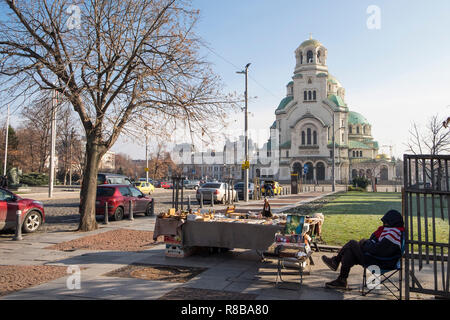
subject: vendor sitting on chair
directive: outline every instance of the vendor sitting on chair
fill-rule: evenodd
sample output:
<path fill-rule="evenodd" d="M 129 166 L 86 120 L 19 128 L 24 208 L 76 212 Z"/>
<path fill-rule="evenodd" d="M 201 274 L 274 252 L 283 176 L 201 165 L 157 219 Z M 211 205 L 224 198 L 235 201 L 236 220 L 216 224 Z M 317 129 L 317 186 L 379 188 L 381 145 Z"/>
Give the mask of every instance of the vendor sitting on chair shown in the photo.
<path fill-rule="evenodd" d="M 404 231 L 404 224 L 402 216 L 397 210 L 389 210 L 381 219 L 383 225 L 378 228 L 371 236 L 369 240 L 363 239 L 359 241 L 352 240 L 343 246 L 337 255 L 330 258 L 322 255 L 322 260 L 331 270 L 336 271 L 341 263 L 341 268 L 339 277 L 334 281 L 326 283 L 326 288 L 343 289 L 347 289 L 347 280 L 351 268 L 355 265 L 377 265 L 381 268 L 390 269 L 394 269 L 399 257 L 401 256 L 402 234 Z M 392 257 L 392 260 L 378 260 L 374 257 L 387 258 Z"/>

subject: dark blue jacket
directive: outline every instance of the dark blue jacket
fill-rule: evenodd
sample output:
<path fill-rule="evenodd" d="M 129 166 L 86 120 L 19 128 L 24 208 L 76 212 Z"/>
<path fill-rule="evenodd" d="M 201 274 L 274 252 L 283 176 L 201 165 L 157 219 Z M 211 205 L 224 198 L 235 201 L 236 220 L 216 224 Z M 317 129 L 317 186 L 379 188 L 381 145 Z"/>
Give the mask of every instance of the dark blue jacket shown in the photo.
<path fill-rule="evenodd" d="M 364 261 L 365 265 L 369 265 L 373 264 L 377 265 L 382 269 L 394 269 L 401 255 L 401 248 L 385 237 L 379 242 L 375 233 L 373 233 L 370 238 L 371 239 L 365 241 L 362 246 L 362 250 L 364 254 Z M 403 219 L 400 213 L 395 210 L 391 210 L 385 214 L 381 220 L 387 225 L 385 226 L 398 228 L 403 231 Z"/>

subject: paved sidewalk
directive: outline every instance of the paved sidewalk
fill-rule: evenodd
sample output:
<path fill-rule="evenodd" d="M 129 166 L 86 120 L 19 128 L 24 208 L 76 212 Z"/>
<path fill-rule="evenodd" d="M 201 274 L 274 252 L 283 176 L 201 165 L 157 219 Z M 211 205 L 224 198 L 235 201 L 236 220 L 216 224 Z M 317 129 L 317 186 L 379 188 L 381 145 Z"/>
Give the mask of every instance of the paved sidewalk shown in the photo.
<path fill-rule="evenodd" d="M 165 257 L 165 244 L 155 244 L 142 251 L 94 250 L 83 249 L 64 251 L 53 250 L 46 248 L 52 245 L 118 229 L 148 231 L 154 231 L 155 217 L 135 217 L 134 221 L 125 220 L 117 222 L 112 222 L 108 225 L 99 224 L 99 229 L 88 233 L 65 232 L 40 233 L 25 235 L 23 241 L 12 241 L 6 237 L 0 237 L 0 253 L 2 265 L 39 266 L 75 266 L 81 268 L 80 289 L 68 289 L 68 281 L 72 279 L 70 274 L 45 283 L 0 296 L 1 300 L 22 299 L 48 299 L 53 300 L 78 299 L 190 299 L 194 297 L 207 299 L 216 296 L 242 300 L 249 299 L 293 300 L 304 299 L 336 300 L 349 299 L 393 299 L 383 290 L 379 290 L 373 295 L 363 298 L 359 291 L 362 279 L 362 268 L 356 266 L 352 271 L 349 280 L 351 291 L 337 291 L 324 288 L 325 282 L 335 279 L 338 274 L 328 269 L 320 260 L 321 252 L 313 253 L 314 264 L 309 275 L 304 275 L 303 286 L 299 285 L 299 274 L 286 275 L 282 278 L 290 282 L 276 285 L 276 259 L 268 255 L 266 261 L 262 262 L 255 251 L 237 249 L 222 253 L 203 252 L 186 258 L 171 258 Z M 146 280 L 134 277 L 107 276 L 106 274 L 134 263 L 156 266 L 163 266 L 201 268 L 205 270 L 186 282 Z M 293 197 L 288 201 L 288 197 L 273 202 L 280 202 L 280 209 L 323 196 L 311 193 L 307 198 L 305 194 Z"/>

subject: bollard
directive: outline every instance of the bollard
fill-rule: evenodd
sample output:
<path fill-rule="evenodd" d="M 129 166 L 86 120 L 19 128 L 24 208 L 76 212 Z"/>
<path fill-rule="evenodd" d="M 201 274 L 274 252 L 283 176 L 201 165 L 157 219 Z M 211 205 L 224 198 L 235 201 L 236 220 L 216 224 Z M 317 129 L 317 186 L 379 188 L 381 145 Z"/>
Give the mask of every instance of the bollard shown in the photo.
<path fill-rule="evenodd" d="M 203 208 L 203 194 L 204 193 L 200 192 L 200 208 Z"/>
<path fill-rule="evenodd" d="M 15 235 L 13 239 L 13 240 L 18 241 L 22 240 L 22 212 L 21 210 L 17 210 L 16 213 L 16 226 Z"/>
<path fill-rule="evenodd" d="M 132 200 L 130 200 L 129 205 L 129 220 L 133 221 L 134 220 L 133 213 Z"/>
<path fill-rule="evenodd" d="M 109 224 L 108 206 L 108 202 L 106 201 L 105 200 L 105 205 L 104 220 L 104 224 Z"/>
<path fill-rule="evenodd" d="M 214 192 L 211 192 L 211 207 L 214 207 Z"/>
<path fill-rule="evenodd" d="M 191 198 L 189 194 L 188 196 L 188 211 L 190 211 L 191 207 Z"/>

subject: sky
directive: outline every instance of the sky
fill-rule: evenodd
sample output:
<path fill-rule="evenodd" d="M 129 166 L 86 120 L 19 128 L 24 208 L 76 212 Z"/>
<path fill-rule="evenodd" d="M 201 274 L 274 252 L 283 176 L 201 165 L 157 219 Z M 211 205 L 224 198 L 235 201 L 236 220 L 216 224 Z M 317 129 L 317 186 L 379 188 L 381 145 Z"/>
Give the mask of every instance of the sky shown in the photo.
<path fill-rule="evenodd" d="M 443 119 L 449 115 L 450 109 L 450 0 L 421 1 L 391 0 L 343 0 L 339 1 L 327 0 L 310 1 L 298 0 L 192 0 L 193 7 L 200 9 L 200 18 L 195 29 L 196 34 L 208 45 L 201 50 L 224 83 L 224 92 L 235 92 L 242 94 L 244 90 L 244 76 L 236 73 L 244 68 L 247 63 L 251 63 L 249 70 L 249 128 L 267 130 L 275 119 L 275 110 L 286 93 L 286 84 L 292 79 L 295 63 L 294 50 L 311 35 L 328 49 L 327 65 L 330 73 L 338 79 L 346 90 L 346 102 L 350 110 L 363 114 L 372 125 L 372 135 L 381 145 L 394 145 L 393 154 L 398 157 L 404 153 L 409 130 L 413 122 L 423 126 L 429 117 L 439 113 Z M 122 136 L 111 150 L 128 154 L 135 159 L 144 159 L 145 147 Z M 373 11 L 367 11 L 373 4 L 379 8 L 379 29 L 369 28 L 367 22 L 373 15 Z M 232 115 L 231 123 L 237 128 L 243 128 L 244 113 Z M 389 149 L 381 149 L 388 154 Z"/>

